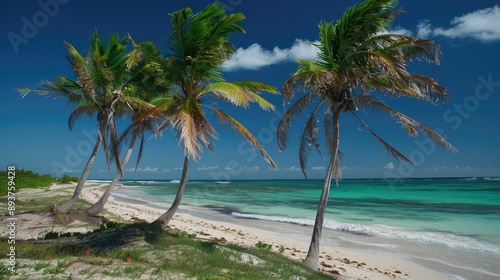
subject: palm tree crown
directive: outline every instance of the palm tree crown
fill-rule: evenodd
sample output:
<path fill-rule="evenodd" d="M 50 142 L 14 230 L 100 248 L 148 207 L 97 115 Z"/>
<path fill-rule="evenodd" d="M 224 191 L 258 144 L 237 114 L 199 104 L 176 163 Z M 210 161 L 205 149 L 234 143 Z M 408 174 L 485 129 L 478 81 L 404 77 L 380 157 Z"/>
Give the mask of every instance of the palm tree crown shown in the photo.
<path fill-rule="evenodd" d="M 144 82 L 144 75 L 140 74 L 146 64 L 141 62 L 141 58 L 136 49 L 128 50 L 129 36 L 121 38 L 116 34 L 112 34 L 105 43 L 96 31 L 91 35 L 89 51 L 86 55 L 80 54 L 72 44 L 65 42 L 68 52 L 68 59 L 76 77 L 76 81 L 64 76 L 57 77 L 55 82 L 47 81 L 42 81 L 38 89 L 23 88 L 19 90 L 23 97 L 32 92 L 42 95 L 51 95 L 57 99 L 65 99 L 69 105 L 75 106 L 68 119 L 69 128 L 73 129 L 75 121 L 82 116 L 96 116 L 99 130 L 99 134 L 93 151 L 82 174 L 78 185 L 72 198 L 57 210 L 65 212 L 69 210 L 78 196 L 89 173 L 101 143 L 103 143 L 109 168 L 112 160 L 116 161 L 117 168 L 121 170 L 119 151 L 119 139 L 115 119 L 133 111 L 133 107 L 141 106 L 144 102 L 133 95 L 137 89 L 137 85 Z"/>
<path fill-rule="evenodd" d="M 296 101 L 284 115 L 278 129 L 278 146 L 282 150 L 287 148 L 288 130 L 294 117 L 316 102 L 308 119 L 301 138 L 299 158 L 304 175 L 308 156 L 312 146 L 318 147 L 318 114 L 323 111 L 325 133 L 330 153 L 333 140 L 331 130 L 333 113 L 348 112 L 355 114 L 358 109 L 365 110 L 371 108 L 387 111 L 390 115 L 403 125 L 410 135 L 417 136 L 419 130 L 443 147 L 456 151 L 443 137 L 425 126 L 389 106 L 372 93 L 377 92 L 390 97 L 398 97 L 405 96 L 434 102 L 440 99 L 446 101 L 449 94 L 434 79 L 407 71 L 407 61 L 414 59 L 436 63 L 440 62 L 441 53 L 439 47 L 434 41 L 415 38 L 410 36 L 386 33 L 392 20 L 401 11 L 391 10 L 396 1 L 382 0 L 368 0 L 348 8 L 336 24 L 322 21 L 319 26 L 318 58 L 314 61 L 299 61 L 298 69 L 285 83 L 282 91 L 284 102 L 288 103 L 298 90 L 307 93 Z M 390 154 L 405 161 L 410 161 L 370 129 L 370 133 L 386 147 Z M 362 126 L 367 125 L 356 115 Z M 337 172 L 336 179 L 341 173 Z"/>
<path fill-rule="evenodd" d="M 223 8 L 215 3 L 207 7 L 199 13 L 193 13 L 189 7 L 171 14 L 172 34 L 170 38 L 168 47 L 172 54 L 167 56 L 167 64 L 165 68 L 165 79 L 174 85 L 172 96 L 155 99 L 152 103 L 164 108 L 169 123 L 175 130 L 186 155 L 198 161 L 203 147 L 213 151 L 212 139 L 216 139 L 217 135 L 215 129 L 206 118 L 204 110 L 211 110 L 222 123 L 227 123 L 238 132 L 256 149 L 260 151 L 266 161 L 275 168 L 275 164 L 267 153 L 254 136 L 238 121 L 215 106 L 202 103 L 204 98 L 211 97 L 224 101 L 228 101 L 237 106 L 247 107 L 251 102 L 256 102 L 263 110 L 271 110 L 275 107 L 258 94 L 262 91 L 273 93 L 277 92 L 275 88 L 266 84 L 252 81 L 234 82 L 226 82 L 223 78 L 220 66 L 234 51 L 234 47 L 228 39 L 229 35 L 234 32 L 244 32 L 239 24 L 245 17 L 240 13 L 226 15 Z"/>

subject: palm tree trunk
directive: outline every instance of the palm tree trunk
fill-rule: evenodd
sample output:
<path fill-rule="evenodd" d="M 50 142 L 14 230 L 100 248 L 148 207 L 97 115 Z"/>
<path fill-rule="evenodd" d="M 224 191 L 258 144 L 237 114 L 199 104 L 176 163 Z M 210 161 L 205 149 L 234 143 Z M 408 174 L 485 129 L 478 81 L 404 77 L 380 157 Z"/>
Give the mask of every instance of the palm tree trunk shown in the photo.
<path fill-rule="evenodd" d="M 87 179 L 99 149 L 102 142 L 102 137 L 100 133 L 99 133 L 91 155 L 83 171 L 79 181 L 75 189 L 73 196 L 66 202 L 61 206 L 54 205 L 53 210 L 55 212 L 61 212 L 66 213 L 70 211 L 73 205 L 79 196 L 82 190 Z"/>
<path fill-rule="evenodd" d="M 319 251 L 320 242 L 327 205 L 331 183 L 338 155 L 339 139 L 339 121 L 340 111 L 336 109 L 333 115 L 333 139 L 331 157 L 326 174 L 324 183 L 319 202 L 309 249 L 304 264 L 314 270 L 318 270 L 319 255 L 320 249 Z"/>
<path fill-rule="evenodd" d="M 181 178 L 180 184 L 176 197 L 173 203 L 166 213 L 165 213 L 155 220 L 152 224 L 157 225 L 161 228 L 165 228 L 168 224 L 172 218 L 180 204 L 186 185 L 187 181 L 187 174 L 189 161 L 189 157 L 185 156 L 182 175 Z"/>
<path fill-rule="evenodd" d="M 118 183 L 120 178 L 122 178 L 122 173 L 119 169 L 115 175 L 115 176 L 110 184 L 99 200 L 92 206 L 86 211 L 90 216 L 94 216 L 98 214 L 104 207 L 112 192 L 115 188 L 116 184 Z M 123 171 L 127 164 L 129 160 L 133 150 L 137 138 L 134 134 L 130 143 L 127 151 L 125 155 L 121 164 L 121 170 Z"/>

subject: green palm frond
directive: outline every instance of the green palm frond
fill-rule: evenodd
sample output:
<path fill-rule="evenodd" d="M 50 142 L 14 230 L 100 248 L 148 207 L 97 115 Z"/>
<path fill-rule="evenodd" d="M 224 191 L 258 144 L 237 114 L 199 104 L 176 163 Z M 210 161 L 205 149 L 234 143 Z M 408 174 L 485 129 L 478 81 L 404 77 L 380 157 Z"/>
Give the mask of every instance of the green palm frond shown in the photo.
<path fill-rule="evenodd" d="M 193 14 L 191 9 L 187 8 L 170 14 L 171 18 L 172 34 L 170 37 L 168 48 L 172 51 L 172 64 L 174 72 L 172 76 L 176 81 L 177 84 L 181 85 L 188 95 L 192 93 L 193 88 L 189 87 L 197 81 L 213 80 L 214 81 L 223 81 L 220 66 L 234 51 L 234 46 L 229 42 L 228 38 L 231 33 L 245 31 L 239 24 L 245 17 L 240 13 L 226 15 L 222 6 L 213 3 L 198 13 Z"/>
<path fill-rule="evenodd" d="M 450 93 L 434 79 L 408 71 L 408 62 L 414 59 L 439 64 L 442 55 L 438 44 L 431 40 L 426 40 L 405 35 L 391 34 L 387 32 L 394 17 L 403 11 L 394 10 L 397 0 L 366 0 L 348 8 L 335 23 L 319 22 L 319 43 L 314 44 L 319 50 L 317 58 L 313 61 L 299 61 L 296 71 L 285 81 L 282 92 L 284 103 L 288 103 L 294 96 L 296 92 L 303 92 L 304 96 L 300 98 L 289 108 L 280 121 L 277 132 L 278 147 L 281 151 L 287 147 L 288 131 L 294 117 L 301 112 L 306 111 L 308 106 L 316 101 L 325 104 L 323 123 L 324 134 L 326 139 L 328 150 L 333 157 L 337 156 L 338 135 L 334 135 L 336 118 L 341 112 L 355 112 L 358 105 L 362 110 L 370 107 L 385 110 L 406 129 L 409 135 L 416 136 L 418 131 L 446 149 L 457 151 L 441 135 L 375 99 L 373 92 L 390 97 L 410 97 L 432 102 L 440 100 L 446 101 Z M 300 165 L 304 167 L 308 156 L 314 144 L 312 139 L 319 127 L 313 124 L 315 114 L 311 114 L 302 132 L 299 154 Z M 369 128 L 362 120 L 358 118 L 362 125 L 367 127 L 371 134 L 396 158 L 410 161 Z M 317 110 L 316 104 L 309 112 Z M 334 169 L 338 162 L 332 162 Z"/>
<path fill-rule="evenodd" d="M 320 31 L 319 34 L 319 43 L 314 45 L 319 49 L 318 56 L 318 64 L 331 69 L 334 68 L 337 64 L 338 59 L 337 54 L 337 50 L 334 50 L 332 45 L 335 39 L 336 33 L 336 29 L 333 23 L 321 21 L 318 26 Z"/>
<path fill-rule="evenodd" d="M 203 147 L 212 150 L 212 141 L 217 135 L 215 130 L 207 120 L 203 108 L 214 109 L 216 115 L 220 117 L 222 122 L 228 123 L 241 134 L 255 147 L 262 148 L 253 136 L 249 136 L 241 124 L 234 119 L 220 112 L 213 108 L 203 105 L 203 98 L 209 96 L 228 102 L 236 106 L 247 107 L 252 103 L 256 103 L 264 110 L 273 110 L 275 106 L 259 95 L 261 92 L 278 93 L 275 88 L 264 83 L 250 81 L 236 82 L 228 82 L 223 79 L 221 66 L 235 50 L 233 45 L 229 39 L 230 35 L 237 32 L 244 32 L 241 23 L 245 17 L 240 13 L 227 14 L 222 6 L 215 3 L 208 6 L 195 14 L 191 8 L 185 8 L 170 14 L 172 31 L 167 44 L 170 54 L 157 63 L 163 75 L 156 81 L 158 85 L 167 85 L 171 88 L 167 96 L 151 100 L 151 104 L 155 105 L 163 111 L 163 119 L 157 130 L 172 127 L 177 133 L 178 142 L 183 148 L 186 156 L 199 161 Z M 145 53 L 152 57 L 158 55 L 145 45 Z M 262 149 L 261 154 L 271 163 L 266 152 Z"/>
<path fill-rule="evenodd" d="M 81 55 L 72 44 L 65 42 L 68 53 L 67 58 L 75 75 L 76 81 L 66 77 L 58 77 L 55 82 L 42 81 L 37 89 L 18 89 L 22 96 L 32 92 L 42 95 L 49 95 L 55 98 L 65 99 L 67 104 L 75 107 L 67 120 L 71 130 L 76 120 L 83 116 L 96 116 L 109 168 L 112 161 L 116 161 L 118 168 L 122 168 L 119 162 L 119 140 L 116 120 L 128 114 L 132 114 L 137 107 L 147 107 L 147 103 L 141 99 L 151 99 L 152 92 L 162 88 L 166 91 L 165 87 L 156 86 L 155 82 L 150 74 L 157 73 L 148 55 L 143 50 L 151 51 L 155 48 L 150 44 L 141 44 L 141 48 L 134 47 L 128 51 L 128 46 L 131 40 L 130 36 L 120 37 L 116 34 L 111 34 L 106 42 L 100 37 L 97 30 L 90 37 L 89 50 L 86 55 Z"/>
<path fill-rule="evenodd" d="M 230 102 L 234 105 L 244 107 L 248 107 L 249 103 L 256 102 L 263 110 L 274 110 L 274 105 L 258 95 L 262 91 L 273 93 L 277 93 L 276 88 L 264 83 L 250 81 L 238 82 L 219 82 L 211 83 L 203 87 L 200 91 L 199 97 L 201 97 L 205 94 L 211 92 L 217 97 Z"/>

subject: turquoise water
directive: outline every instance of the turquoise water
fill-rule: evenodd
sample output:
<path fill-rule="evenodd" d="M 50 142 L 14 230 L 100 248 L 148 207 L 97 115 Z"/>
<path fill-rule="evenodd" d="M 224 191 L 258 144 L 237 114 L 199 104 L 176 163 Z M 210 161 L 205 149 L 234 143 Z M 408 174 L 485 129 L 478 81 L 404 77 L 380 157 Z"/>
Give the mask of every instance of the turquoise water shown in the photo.
<path fill-rule="evenodd" d="M 417 259 L 428 260 L 447 267 L 446 272 L 456 275 L 456 279 L 499 279 L 500 275 L 500 184 L 499 178 L 450 178 L 448 179 L 402 179 L 393 181 L 385 180 L 342 180 L 338 187 L 332 186 L 325 224 L 328 232 L 325 236 L 353 243 L 357 246 L 380 247 Z M 313 224 L 322 184 L 321 180 L 271 180 L 267 181 L 237 181 L 227 182 L 197 181 L 189 182 L 182 203 L 196 206 L 209 207 L 236 218 L 248 218 L 309 226 Z M 175 196 L 178 185 L 176 181 L 124 181 L 125 188 L 116 189 L 116 194 L 125 197 L 140 197 L 149 201 L 170 203 Z"/>

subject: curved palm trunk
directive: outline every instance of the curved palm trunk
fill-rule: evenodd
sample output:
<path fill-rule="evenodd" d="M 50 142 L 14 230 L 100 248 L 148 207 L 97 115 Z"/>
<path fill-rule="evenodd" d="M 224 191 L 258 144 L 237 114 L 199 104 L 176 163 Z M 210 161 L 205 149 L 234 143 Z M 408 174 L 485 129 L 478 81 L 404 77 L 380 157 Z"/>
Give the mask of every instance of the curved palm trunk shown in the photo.
<path fill-rule="evenodd" d="M 188 156 L 185 156 L 182 175 L 181 178 L 180 184 L 176 197 L 173 203 L 166 213 L 165 213 L 155 220 L 152 224 L 158 225 L 161 228 L 165 228 L 171 220 L 177 209 L 180 204 L 186 185 L 187 181 L 187 175 L 189 160 Z"/>
<path fill-rule="evenodd" d="M 65 213 L 70 211 L 73 205 L 79 196 L 89 174 L 99 149 L 102 142 L 102 137 L 100 133 L 99 133 L 91 155 L 83 171 L 79 181 L 75 189 L 73 196 L 66 202 L 60 206 L 54 205 L 53 212 L 61 212 Z"/>
<path fill-rule="evenodd" d="M 309 249 L 304 264 L 314 270 L 318 270 L 319 254 L 320 250 L 319 249 L 325 215 L 331 183 L 338 155 L 339 139 L 339 121 L 340 111 L 336 110 L 333 114 L 333 138 L 331 158 L 327 170 L 323 187 L 321 194 L 316 217 Z"/>
<path fill-rule="evenodd" d="M 118 170 L 115 175 L 115 176 L 110 184 L 99 200 L 91 207 L 87 210 L 87 212 L 90 216 L 94 216 L 98 214 L 103 208 L 110 196 L 110 195 L 115 188 L 117 183 L 118 183 L 120 178 L 122 177 L 122 173 Z M 121 164 L 121 170 L 123 170 L 126 166 L 129 160 L 133 150 L 136 140 L 136 139 L 135 135 L 132 139 L 130 144 Z"/>

